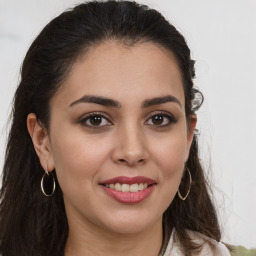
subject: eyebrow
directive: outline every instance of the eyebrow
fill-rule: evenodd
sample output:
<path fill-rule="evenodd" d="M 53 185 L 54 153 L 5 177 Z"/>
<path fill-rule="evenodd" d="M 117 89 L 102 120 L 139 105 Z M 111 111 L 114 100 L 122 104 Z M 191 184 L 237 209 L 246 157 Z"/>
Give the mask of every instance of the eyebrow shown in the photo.
<path fill-rule="evenodd" d="M 177 103 L 180 107 L 182 107 L 181 102 L 175 97 L 171 95 L 167 95 L 167 96 L 151 98 L 152 99 L 146 99 L 141 105 L 142 108 L 152 107 L 151 106 L 163 104 L 169 102 Z"/>
<path fill-rule="evenodd" d="M 82 103 L 93 103 L 105 106 L 120 108 L 121 106 L 119 102 L 115 100 L 99 96 L 90 96 L 86 95 L 84 96 L 70 104 L 70 106 L 77 105 L 75 104 Z"/>
<path fill-rule="evenodd" d="M 85 95 L 79 99 L 75 101 L 70 104 L 70 107 L 80 103 L 93 103 L 105 106 L 112 107 L 120 108 L 122 106 L 121 105 L 118 101 L 108 98 L 100 96 L 95 96 Z M 141 108 L 146 108 L 157 105 L 163 104 L 169 102 L 177 103 L 180 107 L 182 106 L 179 100 L 175 97 L 171 95 L 167 95 L 167 96 L 160 97 L 156 97 L 149 99 L 144 100 L 141 105 Z"/>

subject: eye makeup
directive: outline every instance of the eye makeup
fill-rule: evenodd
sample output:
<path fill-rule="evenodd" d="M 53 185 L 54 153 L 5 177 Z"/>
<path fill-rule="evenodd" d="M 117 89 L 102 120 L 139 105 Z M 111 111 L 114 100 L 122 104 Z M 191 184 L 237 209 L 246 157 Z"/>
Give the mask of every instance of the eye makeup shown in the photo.
<path fill-rule="evenodd" d="M 103 112 L 90 112 L 90 113 L 83 115 L 78 121 L 80 124 L 88 128 L 95 129 L 101 129 L 115 124 L 111 121 L 111 117 L 107 114 Z M 147 115 L 144 124 L 155 128 L 164 128 L 169 127 L 176 123 L 178 120 L 170 113 L 166 111 L 154 111 Z"/>

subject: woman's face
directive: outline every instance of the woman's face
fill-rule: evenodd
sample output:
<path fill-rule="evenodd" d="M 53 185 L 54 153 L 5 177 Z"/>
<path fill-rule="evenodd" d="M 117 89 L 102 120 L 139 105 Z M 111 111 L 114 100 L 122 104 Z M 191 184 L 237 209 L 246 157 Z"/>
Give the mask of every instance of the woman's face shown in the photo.
<path fill-rule="evenodd" d="M 59 91 L 52 100 L 50 105 L 51 111 L 49 146 L 49 156 L 47 160 L 49 169 L 56 169 L 57 177 L 63 192 L 68 221 L 77 220 L 94 227 L 119 233 L 135 233 L 144 230 L 157 223 L 161 223 L 162 215 L 172 201 L 178 189 L 188 155 L 194 129 L 196 118 L 192 118 L 189 124 L 186 123 L 184 95 L 180 73 L 173 54 L 152 43 L 144 43 L 129 47 L 114 41 L 107 41 L 90 50 L 76 65 Z M 188 133 L 188 124 L 191 130 Z"/>

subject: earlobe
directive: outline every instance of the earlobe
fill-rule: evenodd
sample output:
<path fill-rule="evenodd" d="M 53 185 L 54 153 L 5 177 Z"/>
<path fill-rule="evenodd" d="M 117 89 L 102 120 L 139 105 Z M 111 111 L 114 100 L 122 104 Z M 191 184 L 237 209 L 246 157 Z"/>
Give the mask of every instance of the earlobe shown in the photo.
<path fill-rule="evenodd" d="M 197 121 L 197 116 L 196 114 L 192 114 L 189 119 L 188 124 L 188 128 L 187 145 L 187 151 L 186 162 L 189 156 L 190 148 L 193 141 L 194 133 L 196 127 Z"/>
<path fill-rule="evenodd" d="M 50 143 L 48 134 L 46 128 L 38 121 L 36 116 L 34 113 L 30 113 L 27 118 L 27 128 L 33 143 L 36 152 L 39 158 L 41 164 L 44 170 L 50 171 L 54 169 L 54 165 L 53 160 Z"/>
<path fill-rule="evenodd" d="M 195 129 L 197 122 L 197 116 L 198 115 L 194 114 L 190 116 L 189 121 L 189 137 L 191 138 L 188 138 L 192 141 Z"/>

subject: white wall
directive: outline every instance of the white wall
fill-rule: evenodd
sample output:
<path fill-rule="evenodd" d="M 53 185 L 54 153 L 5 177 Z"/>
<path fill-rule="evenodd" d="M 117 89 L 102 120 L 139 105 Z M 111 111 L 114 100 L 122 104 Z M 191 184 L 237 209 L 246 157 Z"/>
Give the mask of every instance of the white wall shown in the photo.
<path fill-rule="evenodd" d="M 201 154 L 206 167 L 211 166 L 211 173 L 215 186 L 215 192 L 224 231 L 224 240 L 233 244 L 241 244 L 249 248 L 256 247 L 256 160 L 256 81 L 256 1 L 252 0 L 190 0 L 140 0 L 139 2 L 147 4 L 161 11 L 184 34 L 192 51 L 193 58 L 198 60 L 196 84 L 205 95 L 205 104 L 198 113 L 199 119 L 198 127 L 201 133 Z M 0 100 L 1 104 L 0 113 L 0 168 L 3 164 L 4 146 L 6 138 L 6 124 L 12 98 L 19 76 L 19 69 L 23 58 L 31 42 L 48 21 L 65 9 L 82 1 L 68 0 L 0 0 Z"/>

